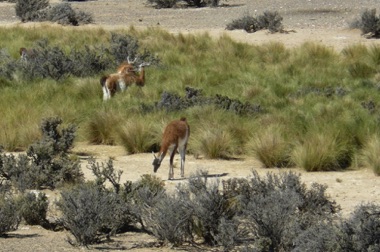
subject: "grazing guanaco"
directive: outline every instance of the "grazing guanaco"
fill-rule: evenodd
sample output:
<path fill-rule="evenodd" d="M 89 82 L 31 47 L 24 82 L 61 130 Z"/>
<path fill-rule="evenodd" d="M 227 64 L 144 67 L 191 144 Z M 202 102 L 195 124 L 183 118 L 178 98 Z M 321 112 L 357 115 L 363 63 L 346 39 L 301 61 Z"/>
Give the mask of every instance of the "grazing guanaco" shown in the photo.
<path fill-rule="evenodd" d="M 190 128 L 187 122 L 186 118 L 183 117 L 179 120 L 175 120 L 169 123 L 166 127 L 163 134 L 162 138 L 161 147 L 159 152 L 157 156 L 153 154 L 154 157 L 153 162 L 153 171 L 156 173 L 162 162 L 168 150 L 169 150 L 170 154 L 170 158 L 169 179 L 170 180 L 174 178 L 173 160 L 177 150 L 178 150 L 181 157 L 181 177 L 184 178 L 184 172 L 185 158 L 187 146 L 188 141 L 190 133 Z"/>

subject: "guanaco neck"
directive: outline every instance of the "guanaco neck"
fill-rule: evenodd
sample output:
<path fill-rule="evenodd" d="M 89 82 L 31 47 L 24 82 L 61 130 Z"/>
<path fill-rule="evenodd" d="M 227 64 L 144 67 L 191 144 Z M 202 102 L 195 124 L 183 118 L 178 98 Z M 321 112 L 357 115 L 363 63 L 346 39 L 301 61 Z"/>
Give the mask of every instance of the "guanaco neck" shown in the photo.
<path fill-rule="evenodd" d="M 139 86 L 144 86 L 145 80 L 145 74 L 144 67 L 141 67 L 140 71 L 140 75 L 138 77 L 136 81 L 136 84 Z"/>
<path fill-rule="evenodd" d="M 158 158 L 160 161 L 161 162 L 163 160 L 167 153 L 169 146 L 169 144 L 168 143 L 164 143 L 163 145 L 162 143 L 160 150 L 158 154 Z"/>

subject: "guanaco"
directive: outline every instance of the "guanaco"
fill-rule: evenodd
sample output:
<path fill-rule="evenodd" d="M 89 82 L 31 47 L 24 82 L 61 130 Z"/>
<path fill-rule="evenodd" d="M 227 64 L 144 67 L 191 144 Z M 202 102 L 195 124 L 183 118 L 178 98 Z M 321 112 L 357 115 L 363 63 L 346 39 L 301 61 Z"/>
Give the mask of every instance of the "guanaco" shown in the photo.
<path fill-rule="evenodd" d="M 190 128 L 185 117 L 183 117 L 179 120 L 175 120 L 169 123 L 166 127 L 163 134 L 162 138 L 161 147 L 159 152 L 157 156 L 153 153 L 154 158 L 153 161 L 153 169 L 154 173 L 156 173 L 162 162 L 168 150 L 169 150 L 170 154 L 170 158 L 169 179 L 170 180 L 174 178 L 173 160 L 177 150 L 178 150 L 181 157 L 181 177 L 184 178 L 184 172 L 185 158 L 187 146 L 188 141 L 190 133 Z"/>

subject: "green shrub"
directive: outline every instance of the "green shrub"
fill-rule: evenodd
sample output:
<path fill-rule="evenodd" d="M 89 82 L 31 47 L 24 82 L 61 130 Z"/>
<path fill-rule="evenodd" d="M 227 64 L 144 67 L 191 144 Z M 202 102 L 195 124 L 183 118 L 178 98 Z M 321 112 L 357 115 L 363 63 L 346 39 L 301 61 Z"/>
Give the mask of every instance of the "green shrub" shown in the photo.
<path fill-rule="evenodd" d="M 282 22 L 283 18 L 277 11 L 271 12 L 273 11 L 266 11 L 261 15 L 256 18 L 247 14 L 241 18 L 234 20 L 230 23 L 227 24 L 226 29 L 229 30 L 242 29 L 247 32 L 251 33 L 255 32 L 259 30 L 266 29 L 273 33 L 275 32 L 279 32 L 283 31 L 283 26 Z"/>
<path fill-rule="evenodd" d="M 181 245 L 186 242 L 192 240 L 192 236 L 190 228 L 191 226 L 191 209 L 188 208 L 181 199 L 175 196 L 167 195 L 162 195 L 155 203 L 151 210 L 144 212 L 148 215 L 143 216 L 146 222 L 146 228 L 157 238 L 161 241 L 171 244 L 173 246 L 177 246 Z"/>
<path fill-rule="evenodd" d="M 65 183 L 75 183 L 83 180 L 83 175 L 80 169 L 80 165 L 79 161 L 71 160 L 68 153 L 72 146 L 74 140 L 76 127 L 72 125 L 59 131 L 58 127 L 63 121 L 58 118 L 47 118 L 41 123 L 42 139 L 30 145 L 26 153 L 16 156 L 12 154 L 8 155 L 4 154 L 0 155 L 0 174 L 6 179 L 11 181 L 16 188 L 22 191 L 29 189 L 54 188 Z"/>
<path fill-rule="evenodd" d="M 373 168 L 372 169 L 376 175 L 380 175 L 380 156 L 378 155 L 380 151 L 380 141 L 379 136 L 375 135 L 369 139 L 367 143 L 363 146 L 361 153 L 362 160 L 364 165 L 368 167 Z"/>
<path fill-rule="evenodd" d="M 23 61 L 16 61 L 9 57 L 6 52 L 0 53 L 0 73 L 3 73 L 10 78 L 14 78 L 14 74 L 19 70 L 24 79 L 29 80 L 45 78 L 51 78 L 58 81 L 63 80 L 70 76 L 83 77 L 91 76 L 112 68 L 115 69 L 118 64 L 127 60 L 127 58 L 134 58 L 135 67 L 143 62 L 150 62 L 151 65 L 158 65 L 161 60 L 145 49 L 141 53 L 137 39 L 129 35 L 111 33 L 111 37 L 109 47 L 93 45 L 95 46 L 84 45 L 79 48 L 71 48 L 68 52 L 63 48 L 59 46 L 51 46 L 46 38 L 36 41 L 33 49 L 35 53 L 33 58 Z M 66 18 L 62 17 L 63 21 Z"/>
<path fill-rule="evenodd" d="M 228 23 L 226 29 L 229 30 L 235 30 L 240 29 L 244 30 L 249 33 L 253 33 L 257 31 L 262 29 L 262 28 L 258 22 L 257 19 L 252 16 L 248 15 L 243 16 L 243 17 L 236 20 L 234 20 L 230 23 Z"/>
<path fill-rule="evenodd" d="M 0 236 L 6 235 L 6 233 L 12 231 L 17 230 L 19 224 L 21 220 L 19 205 L 15 199 L 11 196 L 6 196 L 2 194 L 0 197 Z"/>
<path fill-rule="evenodd" d="M 105 184 L 107 181 L 111 183 L 116 194 L 119 194 L 121 187 L 120 180 L 122 173 L 122 171 L 120 170 L 116 172 L 114 168 L 112 159 L 108 160 L 107 164 L 102 163 L 100 164 L 96 162 L 94 158 L 91 157 L 88 162 L 89 164 L 88 168 L 92 171 L 95 176 L 96 177 L 95 182 L 96 185 L 101 187 L 106 190 Z"/>
<path fill-rule="evenodd" d="M 37 21 L 47 21 L 56 22 L 63 25 L 75 25 L 88 24 L 93 22 L 92 16 L 89 14 L 82 11 L 78 12 L 74 11 L 69 3 L 60 3 L 52 7 L 49 5 L 49 1 L 43 0 L 17 0 L 15 8 L 16 10 L 16 15 L 21 18 L 22 22 Z"/>
<path fill-rule="evenodd" d="M 321 222 L 307 228 L 305 231 L 301 232 L 299 236 L 295 239 L 294 244 L 294 248 L 291 250 L 295 252 L 314 251 L 341 251 L 339 247 L 338 239 L 338 235 L 340 231 L 336 224 L 331 222 Z"/>
<path fill-rule="evenodd" d="M 201 7 L 208 6 L 215 7 L 219 5 L 220 0 L 185 0 L 183 1 L 187 3 L 187 5 L 192 6 Z M 178 0 L 146 0 L 151 4 L 155 4 L 153 5 L 157 8 L 171 8 L 175 7 L 178 2 L 181 2 Z"/>
<path fill-rule="evenodd" d="M 21 22 L 26 22 L 45 19 L 46 15 L 44 11 L 48 6 L 49 8 L 49 1 L 47 0 L 17 0 L 16 3 L 15 7 L 16 15 L 21 18 Z"/>
<path fill-rule="evenodd" d="M 112 235 L 122 226 L 125 219 L 126 212 L 126 208 L 119 195 L 114 192 L 104 189 L 92 183 L 84 183 L 70 189 L 66 189 L 61 192 L 61 198 L 57 205 L 62 213 L 62 220 L 63 224 L 76 239 L 72 243 L 82 246 L 85 246 L 99 242 L 103 238 L 107 236 Z"/>
<path fill-rule="evenodd" d="M 172 195 L 167 194 L 160 197 L 159 200 L 155 200 L 154 205 L 150 204 L 151 208 L 147 216 L 143 216 L 150 221 L 146 221 L 147 228 L 159 239 L 176 245 L 180 245 L 186 242 L 194 242 L 194 237 L 202 238 L 203 243 L 214 246 L 223 244 L 229 247 L 233 247 L 234 239 L 238 237 L 240 233 L 237 230 L 237 222 L 231 220 L 236 212 L 228 197 L 225 197 L 219 190 L 219 183 L 208 180 L 208 173 L 201 171 L 191 177 L 187 185 L 180 184 L 177 188 L 176 193 Z M 227 241 L 222 241 L 228 232 L 230 236 Z"/>
<path fill-rule="evenodd" d="M 73 9 L 69 3 L 60 3 L 56 5 L 55 5 L 50 9 L 49 10 L 47 14 L 47 20 L 63 25 L 72 25 L 76 26 L 80 25 L 93 23 L 93 20 L 91 15 L 82 11 L 78 12 L 77 12 Z"/>
<path fill-rule="evenodd" d="M 149 230 L 155 232 L 152 229 L 152 227 L 151 218 L 152 211 L 156 211 L 156 205 L 164 201 L 169 200 L 165 195 L 166 191 L 164 182 L 156 176 L 146 174 L 141 176 L 139 180 L 129 186 L 125 185 L 125 189 L 129 189 L 129 191 L 124 191 L 124 199 L 131 204 L 129 204 L 131 213 L 134 217 L 137 222 L 141 225 L 144 230 Z M 157 211 L 160 212 L 159 208 L 166 206 L 164 204 L 157 207 Z M 159 232 L 157 232 L 157 235 L 160 235 Z"/>
<path fill-rule="evenodd" d="M 38 192 L 28 192 L 23 195 L 21 199 L 21 215 L 22 217 L 28 225 L 38 225 L 45 226 L 47 222 L 46 218 L 48 207 L 48 201 L 46 195 L 46 194 L 36 191 Z"/>
<path fill-rule="evenodd" d="M 147 3 L 153 4 L 157 8 L 171 8 L 175 6 L 177 2 L 177 0 L 146 0 L 149 2 Z"/>
<path fill-rule="evenodd" d="M 316 183 L 308 189 L 304 183 L 301 183 L 300 176 L 290 172 L 278 174 L 267 173 L 266 178 L 262 178 L 254 170 L 252 178 L 248 180 L 248 184 L 244 180 L 240 182 L 240 186 L 235 186 L 239 191 L 240 206 L 242 209 L 242 225 L 247 228 L 250 235 L 252 235 L 254 247 L 261 248 L 261 251 L 290 251 L 293 247 L 295 242 L 300 234 L 320 223 L 332 223 L 335 214 L 339 209 L 335 202 L 330 200 L 326 194 L 326 187 Z"/>
<path fill-rule="evenodd" d="M 49 78 L 56 80 L 61 80 L 71 75 L 73 76 L 84 77 L 89 76 L 109 68 L 111 67 L 110 58 L 105 49 L 96 47 L 92 48 L 85 46 L 81 49 L 72 49 L 68 54 L 61 48 L 57 46 L 50 46 L 47 40 L 43 39 L 36 42 L 34 47 L 35 55 L 33 58 L 25 62 L 18 62 L 19 68 L 24 79 Z"/>
<path fill-rule="evenodd" d="M 380 223 L 380 206 L 376 204 L 372 203 L 358 205 L 355 210 L 350 217 L 350 218 L 342 222 L 340 226 L 341 231 L 340 235 L 339 244 L 342 251 L 379 251 L 380 247 L 380 231 L 379 227 Z"/>
<path fill-rule="evenodd" d="M 370 38 L 372 37 L 376 38 L 380 37 L 380 28 L 379 23 L 380 25 L 380 19 L 376 14 L 376 9 L 372 9 L 370 10 L 366 9 L 362 14 L 361 18 L 359 22 L 359 26 L 363 34 L 371 34 L 366 37 Z"/>
<path fill-rule="evenodd" d="M 260 27 L 261 27 L 264 29 L 268 29 L 269 31 L 273 33 L 282 31 L 283 30 L 283 26 L 282 22 L 283 18 L 277 11 L 264 11 L 264 13 L 257 18 Z"/>
<path fill-rule="evenodd" d="M 220 192 L 219 188 L 220 184 L 219 181 L 213 181 L 208 178 L 208 172 L 202 171 L 198 171 L 196 174 L 191 176 L 187 187 L 179 188 L 179 194 L 184 202 L 189 201 L 187 204 L 192 213 L 192 227 L 193 231 L 197 236 L 202 238 L 207 245 L 217 245 L 221 238 L 223 233 L 220 233 L 220 231 L 224 232 L 228 231 L 237 230 L 237 222 L 231 220 L 237 212 L 234 204 L 231 203 L 230 199 Z M 237 232 L 232 234 L 231 239 L 239 237 Z M 224 226 L 226 221 L 231 225 L 231 229 Z M 219 230 L 219 228 L 223 228 L 223 230 Z"/>

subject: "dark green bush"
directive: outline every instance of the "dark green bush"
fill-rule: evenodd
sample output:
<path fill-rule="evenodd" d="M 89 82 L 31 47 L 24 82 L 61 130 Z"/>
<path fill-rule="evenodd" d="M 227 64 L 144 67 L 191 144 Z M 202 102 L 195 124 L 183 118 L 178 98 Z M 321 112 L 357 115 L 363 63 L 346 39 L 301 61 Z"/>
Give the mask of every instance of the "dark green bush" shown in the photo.
<path fill-rule="evenodd" d="M 234 246 L 237 238 L 242 236 L 242 232 L 238 232 L 238 222 L 232 219 L 236 213 L 235 205 L 219 189 L 219 183 L 208 180 L 208 173 L 201 171 L 191 177 L 188 184 L 184 185 L 180 184 L 177 188 L 176 193 L 172 195 L 162 195 L 155 202 L 146 212 L 142 217 L 147 218 L 145 222 L 147 229 L 159 239 L 173 244 L 178 245 L 188 242 L 194 242 L 195 238 L 203 240 L 203 244 L 224 246 L 230 248 Z M 230 236 L 225 240 L 227 235 Z"/>
<path fill-rule="evenodd" d="M 27 189 L 54 188 L 66 183 L 75 183 L 83 181 L 83 175 L 80 169 L 80 165 L 79 161 L 74 161 L 69 157 L 68 152 L 72 147 L 75 136 L 76 127 L 72 125 L 59 131 L 58 127 L 63 121 L 58 118 L 49 118 L 43 120 L 41 125 L 42 139 L 34 143 L 30 146 L 25 154 L 17 155 L 19 156 L 2 154 L 0 156 L 0 175 L 3 179 L 10 180 L 15 187 L 22 191 Z"/>
<path fill-rule="evenodd" d="M 34 47 L 35 52 L 35 57 L 25 62 L 18 62 L 22 74 L 25 79 L 46 78 L 51 78 L 55 80 L 61 80 L 71 75 L 79 77 L 83 77 L 90 76 L 113 66 L 110 59 L 110 55 L 107 54 L 106 49 L 102 47 L 98 48 L 99 47 L 90 48 L 86 46 L 82 49 L 72 49 L 67 55 L 62 48 L 55 46 L 50 46 L 47 40 L 39 40 Z"/>
<path fill-rule="evenodd" d="M 19 209 L 19 205 L 17 201 L 15 200 L 13 196 L 9 195 L 2 194 L 1 196 L 0 194 L 0 236 L 2 236 L 11 231 L 17 230 L 19 224 L 21 220 L 21 217 Z"/>
<path fill-rule="evenodd" d="M 76 26 L 80 25 L 93 23 L 93 20 L 91 15 L 82 11 L 78 12 L 72 9 L 71 5 L 68 3 L 61 3 L 54 6 L 50 9 L 49 10 L 47 14 L 47 20 L 63 25 L 72 25 Z"/>
<path fill-rule="evenodd" d="M 103 45 L 90 47 L 86 45 L 80 49 L 72 49 L 69 53 L 65 53 L 64 49 L 57 46 L 50 46 L 48 41 L 44 39 L 36 42 L 33 48 L 36 56 L 26 61 L 20 61 L 12 60 L 6 53 L 0 54 L 0 72 L 12 79 L 15 72 L 18 68 L 24 79 L 49 78 L 56 80 L 62 80 L 69 76 L 84 77 L 93 75 L 111 68 L 114 69 L 122 62 L 127 61 L 128 58 L 133 59 L 136 67 L 143 62 L 148 62 L 152 65 L 158 65 L 160 60 L 147 50 L 140 51 L 137 39 L 129 35 L 124 35 L 112 33 L 109 46 L 105 48 Z"/>
<path fill-rule="evenodd" d="M 23 22 L 34 21 L 44 20 L 46 17 L 45 9 L 50 6 L 49 5 L 49 1 L 47 0 L 17 0 L 16 3 L 15 7 L 16 15 L 21 18 L 22 23 Z"/>
<path fill-rule="evenodd" d="M 0 76 L 3 77 L 4 77 L 4 82 L 7 80 L 12 79 L 13 75 L 12 77 L 13 73 L 17 70 L 17 64 L 10 56 L 7 50 L 5 49 L 1 49 L 0 52 Z M 2 86 L 2 81 L 0 78 L 0 86 Z"/>
<path fill-rule="evenodd" d="M 192 224 L 193 232 L 203 239 L 206 244 L 211 245 L 216 245 L 219 238 L 219 229 L 221 227 L 221 221 L 231 221 L 236 213 L 235 205 L 219 190 L 219 181 L 210 181 L 208 178 L 208 173 L 200 171 L 195 175 L 191 176 L 188 184 L 188 188 L 181 188 L 185 190 L 180 190 L 180 194 L 185 202 L 188 200 L 190 209 L 193 214 L 192 219 Z M 230 222 L 230 226 L 236 226 L 236 222 Z"/>
<path fill-rule="evenodd" d="M 257 251 L 291 251 L 296 241 L 299 241 L 299 235 L 304 235 L 317 225 L 323 223 L 332 223 L 335 214 L 339 209 L 333 201 L 329 200 L 325 193 L 327 187 L 317 184 L 313 184 L 311 188 L 307 189 L 306 185 L 300 182 L 300 177 L 291 172 L 284 173 L 277 175 L 268 173 L 266 178 L 262 178 L 254 171 L 253 176 L 250 180 L 238 179 L 233 179 L 229 180 L 224 183 L 224 189 L 227 190 L 226 194 L 235 196 L 239 203 L 239 215 L 241 222 L 241 228 L 247 230 L 254 243 L 249 242 L 248 245 L 257 248 Z M 326 240 L 326 245 L 330 242 Z M 316 237 L 321 241 L 320 237 Z"/>
<path fill-rule="evenodd" d="M 148 3 L 152 4 L 157 8 L 171 8 L 175 6 L 177 2 L 177 0 L 147 0 L 148 2 Z"/>
<path fill-rule="evenodd" d="M 241 18 L 233 21 L 227 25 L 226 29 L 229 30 L 242 29 L 249 33 L 255 32 L 259 30 L 266 29 L 273 33 L 275 32 L 279 32 L 283 31 L 283 27 L 282 22 L 283 18 L 277 11 L 271 12 L 273 11 L 265 11 L 264 13 L 256 18 L 252 16 L 246 14 Z"/>
<path fill-rule="evenodd" d="M 263 15 L 258 16 L 257 20 L 259 24 L 259 26 L 263 28 L 263 29 L 267 29 L 271 32 L 273 33 L 282 31 L 283 30 L 283 26 L 282 23 L 283 17 L 276 11 L 265 11 L 263 14 Z"/>
<path fill-rule="evenodd" d="M 342 251 L 380 251 L 380 205 L 371 203 L 367 204 L 364 204 L 357 207 L 349 219 L 343 221 L 340 227 L 341 229 L 341 234 L 339 242 Z"/>
<path fill-rule="evenodd" d="M 113 58 L 116 64 L 119 64 L 128 60 L 128 58 L 133 61 L 135 66 L 137 66 L 143 62 L 149 62 L 151 66 L 159 64 L 159 59 L 152 54 L 152 53 L 145 49 L 141 51 L 139 50 L 140 48 L 138 40 L 133 36 L 115 33 L 111 33 L 110 44 L 105 50 L 108 54 Z"/>
<path fill-rule="evenodd" d="M 309 227 L 304 231 L 295 239 L 294 244 L 294 248 L 291 250 L 295 252 L 314 251 L 339 251 L 338 236 L 339 230 L 336 224 L 331 222 L 321 222 Z"/>
<path fill-rule="evenodd" d="M 36 43 L 36 45 L 34 49 L 36 53 L 34 57 L 26 62 L 21 62 L 21 70 L 22 74 L 25 79 L 46 78 L 51 78 L 55 80 L 60 80 L 69 75 L 73 68 L 72 60 L 67 56 L 61 48 L 49 46 L 47 40 L 41 40 Z"/>
<path fill-rule="evenodd" d="M 191 226 L 192 221 L 191 217 L 192 215 L 191 208 L 188 207 L 182 199 L 175 195 L 161 195 L 160 199 L 155 201 L 154 205 L 151 209 L 145 208 L 143 219 L 146 221 L 145 227 L 156 237 L 160 240 L 175 246 L 181 245 L 185 242 L 193 240 Z"/>
<path fill-rule="evenodd" d="M 150 219 L 152 215 L 152 211 L 160 211 L 155 209 L 157 204 L 163 200 L 170 200 L 168 199 L 164 199 L 166 196 L 165 192 L 164 184 L 161 179 L 160 179 L 155 176 L 145 174 L 139 180 L 134 183 L 126 184 L 124 186 L 125 189 L 123 193 L 123 197 L 129 204 L 130 211 L 137 223 L 139 223 L 143 229 L 152 232 L 151 224 L 152 224 Z"/>
<path fill-rule="evenodd" d="M 68 53 L 61 47 L 49 45 L 49 41 L 46 39 L 36 41 L 33 47 L 34 55 L 26 60 L 16 60 L 11 57 L 5 49 L 0 49 L 0 86 L 11 84 L 10 80 L 19 75 L 14 73 L 20 72 L 21 76 L 26 80 L 44 78 L 50 78 L 58 81 L 67 78 L 68 76 L 85 77 L 90 76 L 109 69 L 114 69 L 122 62 L 127 61 L 127 59 L 135 60 L 134 64 L 137 69 L 139 64 L 148 62 L 152 65 L 160 65 L 160 60 L 146 49 L 140 50 L 138 40 L 132 36 L 112 33 L 108 46 L 101 45 L 99 46 L 92 46 L 84 45 L 81 49 L 75 48 L 71 49 Z"/>
<path fill-rule="evenodd" d="M 213 7 L 217 7 L 219 4 L 220 0 L 184 0 L 184 1 L 188 6 L 201 7 L 209 6 Z M 169 8 L 176 7 L 178 2 L 180 2 L 180 0 L 146 0 L 148 1 L 148 3 L 152 4 L 157 8 Z"/>
<path fill-rule="evenodd" d="M 164 91 L 161 96 L 161 100 L 155 104 L 157 109 L 162 109 L 168 111 L 177 111 L 186 109 L 195 106 L 209 105 L 213 104 L 218 108 L 240 115 L 254 115 L 262 112 L 263 111 L 261 106 L 257 104 L 244 103 L 237 99 L 232 99 L 227 96 L 224 96 L 217 94 L 213 97 L 207 97 L 202 95 L 202 90 L 196 89 L 190 87 L 186 87 L 184 97 L 171 93 Z"/>
<path fill-rule="evenodd" d="M 16 10 L 16 16 L 20 17 L 23 22 L 34 21 L 42 22 L 43 21 L 47 21 L 56 22 L 63 25 L 73 25 L 75 26 L 79 25 L 92 23 L 93 19 L 91 15 L 82 11 L 78 12 L 72 9 L 71 5 L 68 3 L 60 3 L 51 7 L 48 0 L 17 0 L 15 8 Z"/>
<path fill-rule="evenodd" d="M 82 246 L 85 246 L 96 243 L 107 237 L 116 233 L 124 221 L 125 219 L 126 208 L 120 196 L 113 191 L 104 189 L 93 183 L 84 183 L 70 189 L 67 189 L 61 192 L 61 198 L 58 204 L 58 206 L 62 213 L 62 220 L 63 224 L 75 238 L 74 244 Z"/>
<path fill-rule="evenodd" d="M 185 0 L 186 3 L 191 6 L 202 7 L 206 6 L 210 6 L 214 7 L 218 6 L 220 0 Z"/>
<path fill-rule="evenodd" d="M 48 207 L 48 203 L 47 199 L 46 194 L 36 191 L 38 192 L 28 192 L 23 195 L 21 201 L 21 215 L 27 224 L 32 225 L 39 225 L 44 226 L 47 222 L 46 218 Z"/>
<path fill-rule="evenodd" d="M 361 18 L 358 25 L 362 32 L 362 34 L 367 34 L 365 35 L 369 38 L 375 37 L 373 38 L 379 38 L 380 36 L 380 17 L 376 15 L 376 9 L 372 9 L 370 10 L 365 10 L 362 14 Z"/>
<path fill-rule="evenodd" d="M 119 194 L 121 188 L 120 179 L 122 172 L 120 170 L 116 172 L 114 168 L 112 159 L 109 159 L 106 165 L 103 163 L 100 164 L 96 162 L 94 158 L 90 158 L 89 161 L 89 166 L 88 168 L 92 171 L 96 178 L 95 181 L 96 185 L 103 187 L 104 190 L 105 188 L 105 184 L 107 181 L 111 183 L 115 192 L 115 193 Z"/>
<path fill-rule="evenodd" d="M 133 203 L 133 187 L 132 182 L 128 181 L 123 184 L 120 183 L 120 179 L 122 174 L 121 170 L 116 171 L 114 168 L 112 159 L 109 159 L 106 164 L 96 162 L 94 158 L 90 158 L 88 167 L 93 173 L 95 177 L 95 185 L 101 190 L 113 195 L 113 197 L 117 198 L 117 201 L 114 202 L 116 211 L 118 218 L 115 222 L 113 228 L 114 232 L 118 232 L 129 229 L 133 222 L 138 222 L 141 220 L 136 216 L 141 216 L 142 213 L 138 211 L 134 211 L 135 209 Z M 112 188 L 105 187 L 107 182 L 112 185 Z M 142 208 L 137 208 L 140 210 Z"/>
<path fill-rule="evenodd" d="M 230 23 L 228 23 L 226 29 L 229 30 L 240 30 L 240 29 L 244 30 L 249 33 L 253 33 L 257 31 L 262 29 L 262 28 L 258 22 L 257 19 L 252 16 L 248 15 L 246 15 L 241 18 L 234 20 Z"/>

